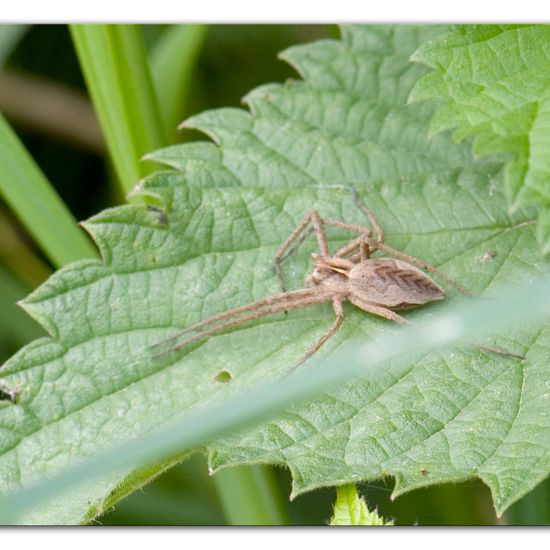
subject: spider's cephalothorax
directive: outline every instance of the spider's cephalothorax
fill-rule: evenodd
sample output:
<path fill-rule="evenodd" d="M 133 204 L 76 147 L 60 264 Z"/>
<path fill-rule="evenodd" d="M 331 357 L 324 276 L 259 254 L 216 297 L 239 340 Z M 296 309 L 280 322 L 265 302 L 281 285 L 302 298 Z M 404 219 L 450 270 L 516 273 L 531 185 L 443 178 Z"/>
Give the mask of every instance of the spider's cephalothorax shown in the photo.
<path fill-rule="evenodd" d="M 306 277 L 305 281 L 307 286 L 318 286 L 342 293 L 347 295 L 348 289 L 349 271 L 355 264 L 346 259 L 334 257 L 324 257 L 319 254 L 311 254 L 314 261 L 314 268 L 311 274 Z"/>
<path fill-rule="evenodd" d="M 338 330 L 344 318 L 343 302 L 347 300 L 364 311 L 400 323 L 409 323 L 406 318 L 398 314 L 394 310 L 411 309 L 445 297 L 443 289 L 421 269 L 430 271 L 463 294 L 472 296 L 467 290 L 433 266 L 415 257 L 384 245 L 384 234 L 375 217 L 355 196 L 357 203 L 367 216 L 373 229 L 336 220 L 321 218 L 315 210 L 309 213 L 278 250 L 273 264 L 283 292 L 215 315 L 179 332 L 153 347 L 178 339 L 185 334 L 189 336 L 155 355 L 157 357 L 181 348 L 201 339 L 249 321 L 269 315 L 331 301 L 335 317 L 332 325 L 299 360 L 295 366 L 309 358 Z M 312 255 L 314 262 L 314 270 L 306 279 L 307 288 L 289 292 L 285 290 L 281 267 L 283 260 L 289 256 L 312 230 L 316 236 L 320 252 Z M 330 254 L 324 226 L 338 227 L 359 235 L 334 253 Z M 524 358 L 505 351 L 475 343 L 470 343 L 481 349 L 502 355 Z M 372 258 L 371 254 L 380 251 L 390 256 Z"/>

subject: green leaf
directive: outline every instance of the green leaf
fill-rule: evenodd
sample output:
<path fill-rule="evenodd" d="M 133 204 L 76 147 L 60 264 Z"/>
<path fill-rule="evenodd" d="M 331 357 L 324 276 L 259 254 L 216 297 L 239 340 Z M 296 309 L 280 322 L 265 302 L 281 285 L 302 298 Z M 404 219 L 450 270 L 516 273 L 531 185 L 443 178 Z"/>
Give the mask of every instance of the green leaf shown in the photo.
<path fill-rule="evenodd" d="M 331 526 L 374 526 L 393 525 L 393 521 L 386 521 L 378 515 L 376 511 L 369 511 L 365 500 L 359 496 L 355 485 L 351 484 L 337 487 L 336 492 L 337 497 L 334 507 L 334 515 L 330 523 Z"/>
<path fill-rule="evenodd" d="M 447 134 L 426 139 L 434 104 L 405 105 L 411 88 L 425 70 L 407 61 L 419 44 L 444 30 L 438 27 L 345 27 L 342 41 L 328 40 L 289 50 L 284 54 L 305 80 L 261 87 L 247 96 L 250 112 L 229 108 L 201 114 L 186 123 L 210 135 L 220 145 L 204 142 L 175 146 L 148 156 L 173 168 L 151 174 L 135 191 L 155 198 L 164 209 L 134 205 L 104 211 L 85 224 L 100 248 L 103 261 L 84 261 L 65 267 L 24 301 L 25 308 L 52 336 L 27 346 L 0 370 L 3 380 L 21 388 L 20 402 L 0 408 L 0 480 L 3 493 L 25 487 L 84 458 L 219 403 L 245 389 L 280 379 L 292 364 L 332 324 L 332 310 L 327 304 L 253 322 L 175 353 L 153 359 L 150 346 L 176 331 L 208 316 L 280 291 L 271 266 L 274 253 L 306 213 L 314 207 L 325 217 L 365 224 L 364 216 L 353 201 L 352 185 L 367 202 L 385 230 L 388 244 L 436 265 L 476 293 L 492 297 L 502 286 L 527 284 L 548 268 L 537 252 L 533 210 L 521 209 L 510 216 L 499 188 L 501 164 L 472 158 L 468 145 L 456 145 Z M 487 354 L 475 348 L 440 352 L 393 362 L 375 378 L 363 377 L 292 409 L 269 422 L 220 439 L 209 448 L 211 469 L 257 463 L 285 464 L 293 471 L 293 495 L 321 486 L 338 485 L 391 475 L 397 477 L 396 495 L 417 487 L 478 476 L 491 487 L 499 513 L 548 475 L 547 361 L 548 331 L 528 322 L 489 342 L 528 358 L 523 362 Z M 144 482 L 151 470 L 141 476 L 119 469 L 74 490 L 22 520 L 31 523 L 77 523 L 89 519 L 127 479 L 127 490 Z M 374 338 L 396 329 L 389 323 L 346 306 L 345 324 L 316 357 L 327 357 L 345 343 Z M 301 288 L 315 244 L 311 238 L 283 265 L 289 286 Z M 417 321 L 438 311 L 439 304 L 406 313 Z M 338 229 L 329 234 L 332 249 L 346 242 L 350 235 Z"/>
<path fill-rule="evenodd" d="M 333 388 L 360 375 L 367 375 L 372 383 L 383 372 L 380 368 L 392 359 L 432 350 L 477 337 L 493 329 L 510 327 L 526 320 L 536 321 L 546 319 L 550 305 L 550 280 L 546 277 L 534 284 L 520 289 L 505 289 L 497 300 L 485 300 L 449 309 L 420 324 L 411 324 L 405 329 L 378 337 L 369 343 L 359 342 L 333 354 L 327 361 L 316 360 L 311 368 L 295 370 L 291 376 L 285 376 L 274 383 L 267 383 L 238 394 L 215 405 L 178 418 L 159 429 L 102 451 L 27 488 L 0 498 L 0 525 L 12 524 L 23 516 L 28 517 L 29 511 L 44 503 L 48 503 L 48 510 L 53 508 L 53 498 L 84 482 L 104 477 L 105 470 L 158 468 L 155 462 L 211 442 L 228 432 L 269 419 L 289 407 L 313 399 L 328 388 Z M 17 392 L 2 384 L 1 390 L 17 402 Z M 111 497 L 116 498 L 117 491 Z"/>
<path fill-rule="evenodd" d="M 547 153 L 550 136 L 548 126 L 550 99 L 550 61 L 548 55 L 550 29 L 549 25 L 465 25 L 423 44 L 413 55 L 413 60 L 426 64 L 436 70 L 420 80 L 412 91 L 411 101 L 429 98 L 441 98 L 446 101 L 435 114 L 431 126 L 431 134 L 455 127 L 455 138 L 462 139 L 471 135 L 475 136 L 473 147 L 477 155 L 508 154 L 504 183 L 509 206 L 513 211 L 527 204 L 539 205 L 541 211 L 537 229 L 537 236 L 545 254 L 550 251 L 550 164 Z"/>

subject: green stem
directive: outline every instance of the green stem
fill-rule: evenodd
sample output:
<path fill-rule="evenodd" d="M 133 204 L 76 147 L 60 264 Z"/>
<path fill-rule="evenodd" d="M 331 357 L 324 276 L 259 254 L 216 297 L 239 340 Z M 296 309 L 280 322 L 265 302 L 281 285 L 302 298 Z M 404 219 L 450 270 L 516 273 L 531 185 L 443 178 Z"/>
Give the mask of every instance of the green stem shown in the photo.
<path fill-rule="evenodd" d="M 368 525 L 375 526 L 392 525 L 394 521 L 386 521 L 383 517 L 379 516 L 377 510 L 370 511 L 363 497 L 359 495 L 355 484 L 348 484 L 336 487 L 336 501 L 334 507 L 334 514 L 329 525 L 336 526 L 364 526 Z"/>
<path fill-rule="evenodd" d="M 2 24 L 0 27 L 0 66 L 4 65 L 7 59 L 15 49 L 26 32 L 28 31 L 29 25 L 13 24 Z"/>
<path fill-rule="evenodd" d="M 513 525 L 550 525 L 550 481 L 548 478 L 512 506 L 506 514 L 505 519 L 505 523 Z"/>
<path fill-rule="evenodd" d="M 124 193 L 129 192 L 136 183 L 153 169 L 139 162 L 147 152 L 166 146 L 167 142 L 149 69 L 142 35 L 138 25 L 71 25 L 70 30 L 89 92 L 98 116 L 113 165 Z"/>
<path fill-rule="evenodd" d="M 55 190 L 34 161 L 4 118 L 0 114 L 0 194 L 54 265 L 60 267 L 75 260 L 97 256 L 97 252 Z"/>
<path fill-rule="evenodd" d="M 30 241 L 17 230 L 12 220 L 6 214 L 5 210 L 0 207 L 0 235 L 2 235 L 2 239 L 0 239 L 0 259 L 17 278 L 28 286 L 28 290 L 35 288 L 45 281 L 52 273 L 52 269 L 39 253 Z"/>
<path fill-rule="evenodd" d="M 187 102 L 191 87 L 191 79 L 194 68 L 206 36 L 207 25 L 173 25 L 162 34 L 155 44 L 150 53 L 150 66 L 163 118 L 166 135 L 170 136 L 170 142 L 176 141 L 177 136 L 177 127 L 185 115 Z"/>
<path fill-rule="evenodd" d="M 32 340 L 45 335 L 44 330 L 21 309 L 16 306 L 16 302 L 28 294 L 30 288 L 25 285 L 0 263 L 0 288 L 3 290 L 0 293 L 0 310 L 2 314 L 0 317 L 0 343 L 9 343 L 14 349 L 9 351 L 14 351 L 19 347 Z"/>
<path fill-rule="evenodd" d="M 285 508 L 276 479 L 272 470 L 263 466 L 247 466 L 230 468 L 220 471 L 213 476 L 213 480 L 218 492 L 227 521 L 230 525 L 280 525 L 289 524 Z"/>

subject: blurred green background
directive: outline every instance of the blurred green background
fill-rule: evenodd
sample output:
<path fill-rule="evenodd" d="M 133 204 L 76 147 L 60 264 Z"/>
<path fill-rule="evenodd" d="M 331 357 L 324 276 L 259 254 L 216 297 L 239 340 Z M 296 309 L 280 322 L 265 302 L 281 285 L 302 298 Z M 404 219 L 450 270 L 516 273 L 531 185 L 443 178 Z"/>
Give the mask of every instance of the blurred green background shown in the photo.
<path fill-rule="evenodd" d="M 114 181 L 114 172 L 105 155 L 103 140 L 87 92 L 68 28 L 64 25 L 4 26 L 0 27 L 0 111 L 6 116 L 30 153 L 76 218 L 82 220 L 105 208 L 124 201 Z M 290 45 L 339 36 L 336 26 L 298 25 L 209 25 L 197 41 L 197 54 L 188 91 L 181 104 L 181 118 L 211 108 L 241 106 L 241 98 L 254 86 L 298 76 L 289 66 L 277 59 L 277 53 Z M 546 482 L 511 508 L 500 521 L 495 517 L 488 489 L 479 482 L 440 486 L 414 492 L 391 502 L 392 480 L 358 486 L 370 507 L 377 507 L 383 516 L 394 518 L 397 525 L 482 525 L 500 523 L 527 524 L 548 523 L 550 484 Z M 218 525 L 232 521 L 224 513 L 223 498 L 217 489 L 215 478 L 208 475 L 205 459 L 201 453 L 197 453 L 183 463 L 173 468 L 139 491 L 127 497 L 97 520 L 102 525 Z M 4 361 L 26 343 L 45 333 L 14 304 L 52 274 L 53 267 L 4 202 L 0 199 L 0 362 Z M 331 488 L 300 496 L 290 503 L 290 473 L 282 468 L 270 468 L 268 474 L 280 491 L 285 507 L 282 514 L 290 525 L 324 525 L 330 520 L 335 493 Z M 152 52 L 158 40 L 170 30 L 168 25 L 141 26 L 147 48 Z M 174 133 L 173 142 L 196 139 L 199 135 L 189 131 Z"/>

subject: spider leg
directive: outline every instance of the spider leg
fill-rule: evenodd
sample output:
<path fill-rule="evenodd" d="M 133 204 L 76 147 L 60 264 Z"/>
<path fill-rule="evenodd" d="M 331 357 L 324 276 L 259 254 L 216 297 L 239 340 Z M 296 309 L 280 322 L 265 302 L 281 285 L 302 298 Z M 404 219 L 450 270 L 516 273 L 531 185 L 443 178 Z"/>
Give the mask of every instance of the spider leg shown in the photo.
<path fill-rule="evenodd" d="M 323 221 L 320 217 L 316 211 L 311 211 L 311 217 L 312 225 L 315 232 L 321 254 L 326 257 L 330 256 L 328 245 L 328 241 L 325 233 L 323 227 Z"/>
<path fill-rule="evenodd" d="M 282 303 L 286 305 L 308 298 L 319 293 L 317 289 L 303 289 L 299 290 L 278 294 L 261 299 L 257 301 L 222 312 L 212 316 L 182 330 L 163 340 L 152 345 L 151 349 L 161 346 L 171 341 L 178 339 L 183 335 L 216 322 L 241 314 L 256 310 L 257 314 L 266 306 L 274 306 Z"/>
<path fill-rule="evenodd" d="M 344 257 L 346 256 L 358 248 L 360 248 L 360 253 L 347 258 L 354 263 L 360 260 L 368 259 L 372 253 L 374 253 L 378 248 L 376 241 L 369 238 L 366 233 L 362 233 L 357 238 L 353 239 L 348 243 L 336 252 L 335 257 Z"/>
<path fill-rule="evenodd" d="M 197 341 L 249 321 L 261 318 L 268 315 L 285 312 L 289 309 L 295 309 L 304 308 L 331 300 L 334 297 L 332 293 L 316 291 L 308 294 L 304 293 L 301 297 L 268 306 L 263 308 L 258 311 L 252 311 L 247 314 L 201 331 L 188 337 L 165 350 L 159 352 L 152 357 L 156 359 L 169 353 L 180 349 Z M 161 343 L 180 337 L 185 332 L 196 329 L 200 326 L 204 326 L 205 322 L 193 326 L 177 334 L 171 338 Z M 234 309 L 229 311 L 234 314 Z"/>
<path fill-rule="evenodd" d="M 409 324 L 412 322 L 410 320 L 385 307 L 381 306 L 362 300 L 355 296 L 349 296 L 350 302 L 361 310 L 400 324 Z"/>
<path fill-rule="evenodd" d="M 373 213 L 370 211 L 360 197 L 355 187 L 352 187 L 354 200 L 357 206 L 364 212 L 373 228 L 376 240 L 383 244 L 384 241 L 384 234 L 382 229 Z"/>
<path fill-rule="evenodd" d="M 289 373 L 291 372 L 317 352 L 321 347 L 327 341 L 335 334 L 340 327 L 344 319 L 343 298 L 341 297 L 337 297 L 332 299 L 333 309 L 336 317 L 333 323 L 326 333 L 320 337 L 312 347 L 308 349 L 306 353 L 296 362 L 290 370 Z"/>
<path fill-rule="evenodd" d="M 359 233 L 359 237 L 356 238 L 349 242 L 337 251 L 333 256 L 342 257 L 359 247 L 362 255 L 366 255 L 367 259 L 377 248 L 372 244 L 369 246 L 365 237 L 371 237 L 371 230 L 365 227 L 355 224 L 351 224 L 346 222 L 342 222 L 338 220 L 324 219 L 323 222 L 325 225 L 342 228 L 351 232 Z M 372 239 L 368 242 L 372 243 L 377 242 Z"/>
<path fill-rule="evenodd" d="M 361 235 L 360 248 L 360 261 L 363 262 L 370 258 L 370 250 L 364 235 Z"/>
<path fill-rule="evenodd" d="M 299 247 L 314 231 L 313 227 L 309 227 L 307 230 L 303 231 L 300 237 L 296 239 L 296 243 L 284 253 L 280 259 L 280 264 L 284 261 L 294 253 Z"/>
<path fill-rule="evenodd" d="M 351 303 L 362 310 L 395 322 L 402 324 L 410 324 L 411 321 L 393 311 L 381 306 L 364 301 L 356 297 L 350 296 L 349 299 Z M 465 340 L 464 342 L 469 345 L 488 352 L 519 359 L 525 359 L 525 357 L 494 347 L 489 346 L 473 341 Z"/>
<path fill-rule="evenodd" d="M 307 236 L 301 236 L 301 234 L 308 226 L 311 222 L 314 231 L 316 235 L 320 251 L 323 256 L 329 256 L 328 242 L 323 227 L 323 221 L 316 211 L 310 211 L 298 225 L 287 239 L 281 246 L 276 253 L 274 259 L 274 268 L 282 290 L 285 291 L 285 286 L 281 268 L 282 261 L 288 257 L 290 253 L 294 252 Z M 298 238 L 298 244 L 290 250 L 288 254 L 285 254 L 289 248 Z"/>
<path fill-rule="evenodd" d="M 468 345 L 476 347 L 482 350 L 502 356 L 506 356 L 522 360 L 524 360 L 525 356 L 514 354 L 510 352 L 494 347 L 478 343 L 474 341 L 464 340 Z"/>

